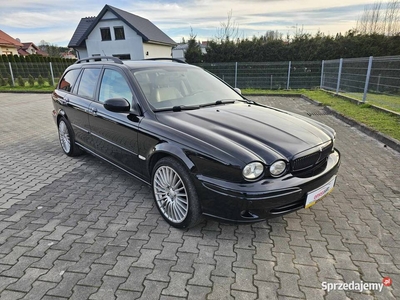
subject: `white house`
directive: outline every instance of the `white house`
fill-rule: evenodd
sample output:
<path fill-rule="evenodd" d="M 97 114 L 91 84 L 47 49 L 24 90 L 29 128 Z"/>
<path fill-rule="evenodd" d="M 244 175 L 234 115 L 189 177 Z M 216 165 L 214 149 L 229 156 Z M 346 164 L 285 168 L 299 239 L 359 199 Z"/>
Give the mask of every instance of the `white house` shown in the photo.
<path fill-rule="evenodd" d="M 98 56 L 111 56 L 118 57 L 125 60 L 137 60 L 149 58 L 164 57 L 172 57 L 172 49 L 176 44 L 174 41 L 150 21 L 141 17 L 111 6 L 106 4 L 97 17 L 92 17 L 82 18 L 69 43 L 68 47 L 75 49 L 79 58 L 93 57 Z"/>
<path fill-rule="evenodd" d="M 185 60 L 185 54 L 188 48 L 188 43 L 181 43 L 172 49 L 172 57 L 178 59 L 186 61 Z M 203 55 L 207 53 L 207 47 L 208 43 L 206 42 L 201 42 L 203 43 L 199 43 L 199 46 Z"/>

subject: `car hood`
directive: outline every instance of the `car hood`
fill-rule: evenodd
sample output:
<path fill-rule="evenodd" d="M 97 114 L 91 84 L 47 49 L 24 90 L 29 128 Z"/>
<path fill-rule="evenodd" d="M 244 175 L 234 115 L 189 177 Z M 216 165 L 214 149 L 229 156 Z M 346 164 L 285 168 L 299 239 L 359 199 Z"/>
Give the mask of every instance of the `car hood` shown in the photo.
<path fill-rule="evenodd" d="M 332 139 L 333 131 L 326 126 L 307 118 L 298 116 L 276 109 L 255 104 L 236 103 L 202 108 L 194 110 L 185 110 L 177 112 L 163 112 L 157 114 L 158 120 L 165 125 L 206 143 L 245 162 L 261 160 L 268 164 L 280 158 L 285 158 L 289 160 L 295 155 Z"/>

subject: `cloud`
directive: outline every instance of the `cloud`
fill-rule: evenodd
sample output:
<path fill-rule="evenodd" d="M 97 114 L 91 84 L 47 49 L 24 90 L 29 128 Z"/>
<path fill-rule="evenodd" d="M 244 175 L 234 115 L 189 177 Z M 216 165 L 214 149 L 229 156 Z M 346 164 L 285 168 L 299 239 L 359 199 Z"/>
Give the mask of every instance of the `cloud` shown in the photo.
<path fill-rule="evenodd" d="M 137 1 L 119 0 L 114 0 L 111 5 L 149 19 L 179 43 L 182 37 L 188 38 L 191 27 L 196 34 L 198 39 L 206 40 L 214 37 L 222 21 L 226 21 L 228 12 L 232 10 L 232 15 L 245 37 L 262 34 L 269 30 L 278 30 L 285 34 L 293 29 L 292 26 L 302 26 L 306 32 L 314 33 L 319 30 L 325 33 L 335 34 L 339 32 L 344 32 L 355 27 L 357 16 L 363 11 L 364 5 L 369 3 L 369 0 L 340 0 L 330 3 L 318 0 L 249 0 L 245 1 L 233 0 L 191 0 L 187 1 L 179 0 L 141 0 Z M 61 45 L 67 45 L 80 19 L 87 16 L 96 16 L 108 1 L 104 0 L 91 0 L 87 1 L 75 0 L 69 0 L 67 5 L 60 5 L 60 1 L 46 0 L 14 0 L 2 2 L 0 14 L 0 29 L 15 37 L 37 43 L 42 40 Z"/>

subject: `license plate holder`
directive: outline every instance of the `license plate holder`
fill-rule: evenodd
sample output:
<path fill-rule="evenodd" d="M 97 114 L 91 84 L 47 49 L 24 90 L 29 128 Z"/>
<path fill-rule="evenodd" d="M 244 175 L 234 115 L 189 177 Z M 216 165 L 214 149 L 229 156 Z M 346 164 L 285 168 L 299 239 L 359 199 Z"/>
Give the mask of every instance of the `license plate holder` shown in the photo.
<path fill-rule="evenodd" d="M 316 189 L 308 193 L 307 194 L 306 202 L 305 204 L 305 208 L 308 208 L 312 206 L 318 201 L 325 197 L 326 196 L 333 190 L 336 180 L 336 176 L 335 174 L 328 182 Z"/>

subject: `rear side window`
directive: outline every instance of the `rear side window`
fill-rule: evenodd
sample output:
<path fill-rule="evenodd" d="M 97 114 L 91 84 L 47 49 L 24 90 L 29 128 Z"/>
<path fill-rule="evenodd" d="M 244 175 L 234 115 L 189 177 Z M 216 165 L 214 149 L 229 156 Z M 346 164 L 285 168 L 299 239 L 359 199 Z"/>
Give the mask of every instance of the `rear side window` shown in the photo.
<path fill-rule="evenodd" d="M 59 89 L 64 90 L 68 92 L 71 92 L 76 82 L 76 80 L 80 72 L 80 69 L 75 69 L 67 72 L 61 80 L 59 85 Z"/>
<path fill-rule="evenodd" d="M 95 91 L 101 69 L 84 69 L 84 71 L 81 77 L 77 94 L 80 96 L 92 99 L 94 98 Z"/>

